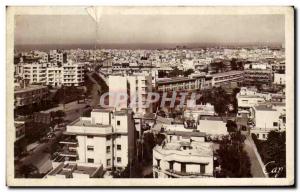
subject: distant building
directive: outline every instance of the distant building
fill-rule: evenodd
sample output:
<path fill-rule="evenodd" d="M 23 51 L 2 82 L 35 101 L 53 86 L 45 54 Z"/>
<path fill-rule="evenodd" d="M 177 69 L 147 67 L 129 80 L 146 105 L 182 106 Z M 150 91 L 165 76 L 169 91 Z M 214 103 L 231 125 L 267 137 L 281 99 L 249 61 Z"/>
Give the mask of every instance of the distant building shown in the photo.
<path fill-rule="evenodd" d="M 212 85 L 213 87 L 217 87 L 226 85 L 230 85 L 232 83 L 236 83 L 240 84 L 243 81 L 244 77 L 244 72 L 242 71 L 227 71 L 229 72 L 218 73 L 210 75 L 212 76 L 212 81 L 211 79 Z"/>
<path fill-rule="evenodd" d="M 266 70 L 260 69 L 247 69 L 245 70 L 244 71 L 244 84 L 250 86 L 256 86 L 267 85 L 271 85 L 272 81 L 272 70 L 270 69 L 264 69 Z"/>
<path fill-rule="evenodd" d="M 68 125 L 65 134 L 70 136 L 66 139 L 59 142 L 65 145 L 64 149 L 60 152 L 60 156 L 64 157 L 69 160 L 75 161 L 78 163 L 102 164 L 105 170 L 119 169 L 123 169 L 127 166 L 132 166 L 135 158 L 135 145 L 136 137 L 132 110 L 125 110 L 115 111 L 108 109 L 94 109 L 91 113 L 91 117 L 81 117 Z"/>
<path fill-rule="evenodd" d="M 273 130 L 274 131 L 285 131 L 286 125 L 286 121 L 285 104 L 277 105 L 273 105 L 269 103 L 270 104 L 264 104 L 258 105 L 253 108 L 254 118 L 254 127 L 249 131 L 252 133 L 256 135 L 258 139 L 266 140 L 269 132 Z"/>
<path fill-rule="evenodd" d="M 153 178 L 192 178 L 213 177 L 213 149 L 211 143 L 192 141 L 193 140 L 187 141 L 166 141 L 162 145 L 154 147 L 153 152 Z"/>
<path fill-rule="evenodd" d="M 104 172 L 103 167 L 103 165 L 99 164 L 79 163 L 69 162 L 61 162 L 52 170 L 44 177 L 47 178 L 74 178 L 78 179 L 83 178 L 81 179 L 90 178 L 99 178 L 103 177 Z"/>
<path fill-rule="evenodd" d="M 157 87 L 158 91 L 164 92 L 171 91 L 178 91 L 183 90 L 187 91 L 203 89 L 205 80 L 205 75 L 199 75 L 201 76 L 193 77 L 179 77 L 167 78 L 163 78 L 157 79 L 156 84 L 157 82 Z"/>
<path fill-rule="evenodd" d="M 14 97 L 15 99 L 14 104 L 15 108 L 33 104 L 36 103 L 38 103 L 42 101 L 47 99 L 49 91 L 47 86 L 35 85 L 30 85 L 30 86 L 16 87 L 15 88 Z"/>
<path fill-rule="evenodd" d="M 50 85 L 55 87 L 59 87 L 63 85 L 66 86 L 81 86 L 84 81 L 84 63 L 74 63 L 68 62 L 70 63 L 64 63 L 59 65 L 52 63 L 36 63 L 22 64 L 18 64 L 15 69 L 15 76 L 19 78 L 20 76 L 24 80 L 31 84 L 35 84 Z"/>
<path fill-rule="evenodd" d="M 79 86 L 83 84 L 84 80 L 84 64 L 82 63 L 66 63 L 62 66 L 63 70 L 63 85 L 66 86 Z"/>
<path fill-rule="evenodd" d="M 258 104 L 263 103 L 266 101 L 272 100 L 271 99 L 271 94 L 259 93 L 258 93 L 256 88 L 253 88 L 241 87 L 240 91 L 236 96 L 238 104 L 238 108 L 244 110 L 248 110 Z"/>
<path fill-rule="evenodd" d="M 274 73 L 274 77 L 273 84 L 278 85 L 285 85 L 286 74 Z"/>

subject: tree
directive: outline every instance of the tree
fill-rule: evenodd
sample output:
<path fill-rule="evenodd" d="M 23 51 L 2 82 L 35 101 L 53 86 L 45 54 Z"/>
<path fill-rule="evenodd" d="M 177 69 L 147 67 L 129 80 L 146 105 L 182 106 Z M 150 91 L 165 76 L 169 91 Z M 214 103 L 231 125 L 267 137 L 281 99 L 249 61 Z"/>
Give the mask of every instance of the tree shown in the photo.
<path fill-rule="evenodd" d="M 238 69 L 237 60 L 236 58 L 232 58 L 230 62 L 231 66 L 232 71 L 233 70 L 237 70 Z"/>
<path fill-rule="evenodd" d="M 194 73 L 194 70 L 193 69 L 189 69 L 185 71 L 184 70 L 183 74 L 186 78 L 188 76 L 193 73 Z"/>
<path fill-rule="evenodd" d="M 169 73 L 169 77 L 177 77 L 181 75 L 183 75 L 183 74 L 182 70 L 179 70 L 178 67 L 174 67 L 172 71 Z"/>
<path fill-rule="evenodd" d="M 227 130 L 229 132 L 236 132 L 237 130 L 237 125 L 235 121 L 229 120 L 228 120 L 226 124 Z"/>
<path fill-rule="evenodd" d="M 275 167 L 281 167 L 283 168 L 283 172 L 277 177 L 285 177 L 286 175 L 286 136 L 285 132 L 271 131 L 268 135 L 268 137 L 266 143 L 268 147 L 266 149 L 267 157 L 265 161 L 267 162 L 274 161 L 273 165 L 267 167 L 267 171 L 269 172 Z M 270 175 L 271 177 L 274 175 Z"/>
<path fill-rule="evenodd" d="M 240 132 L 236 132 L 231 134 L 229 135 L 231 136 L 223 137 L 223 138 L 220 143 L 220 147 L 217 151 L 217 156 L 219 157 L 219 161 L 221 166 L 221 173 L 218 174 L 217 177 L 239 177 L 237 178 L 246 177 L 251 177 L 251 171 L 250 169 L 251 165 L 249 157 L 246 151 L 244 151 L 243 146 L 243 145 L 245 138 Z"/>

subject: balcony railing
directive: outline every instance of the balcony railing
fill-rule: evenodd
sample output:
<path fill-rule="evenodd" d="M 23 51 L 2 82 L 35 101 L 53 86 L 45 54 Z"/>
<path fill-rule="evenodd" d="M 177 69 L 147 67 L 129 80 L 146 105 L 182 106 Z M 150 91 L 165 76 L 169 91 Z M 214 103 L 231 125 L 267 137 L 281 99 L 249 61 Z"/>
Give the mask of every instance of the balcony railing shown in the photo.
<path fill-rule="evenodd" d="M 162 172 L 170 176 L 178 178 L 193 178 L 198 177 L 196 178 L 202 177 L 204 178 L 209 177 L 213 177 L 213 174 L 209 174 L 196 172 L 187 172 L 177 171 L 169 169 L 165 170 L 161 170 L 161 168 L 156 166 L 153 166 L 155 170 L 160 171 L 158 172 Z"/>

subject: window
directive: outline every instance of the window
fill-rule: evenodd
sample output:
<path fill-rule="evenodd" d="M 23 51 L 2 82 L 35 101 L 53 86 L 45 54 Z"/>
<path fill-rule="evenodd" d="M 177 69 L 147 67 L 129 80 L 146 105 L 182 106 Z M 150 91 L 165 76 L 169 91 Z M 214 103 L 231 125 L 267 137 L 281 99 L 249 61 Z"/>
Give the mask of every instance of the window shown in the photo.
<path fill-rule="evenodd" d="M 205 165 L 204 164 L 200 164 L 200 173 L 203 174 L 205 173 Z"/>
<path fill-rule="evenodd" d="M 112 140 L 111 139 L 111 136 L 107 136 L 106 139 L 108 141 Z"/>
<path fill-rule="evenodd" d="M 185 173 L 186 171 L 186 164 L 185 163 L 181 163 L 181 172 Z"/>
<path fill-rule="evenodd" d="M 157 167 L 160 167 L 160 159 L 157 159 Z"/>
<path fill-rule="evenodd" d="M 111 152 L 110 147 L 111 146 L 107 146 L 106 149 L 106 153 L 110 153 Z"/>
<path fill-rule="evenodd" d="M 107 159 L 107 166 L 110 166 L 111 164 L 111 159 Z"/>
<path fill-rule="evenodd" d="M 90 151 L 94 151 L 94 146 L 87 146 L 87 150 Z"/>
<path fill-rule="evenodd" d="M 169 162 L 169 169 L 172 170 L 173 170 L 173 168 L 174 162 L 170 161 L 172 162 Z"/>
<path fill-rule="evenodd" d="M 88 163 L 94 163 L 94 159 L 93 158 L 89 158 L 87 159 Z"/>
<path fill-rule="evenodd" d="M 262 138 L 265 138 L 265 134 L 261 135 L 264 137 Z"/>
<path fill-rule="evenodd" d="M 276 126 L 277 128 L 278 124 L 277 122 L 273 122 L 273 126 Z"/>
<path fill-rule="evenodd" d="M 93 136 L 88 135 L 87 138 L 92 139 L 93 139 Z"/>
<path fill-rule="evenodd" d="M 117 145 L 117 150 L 121 150 L 121 145 Z"/>
<path fill-rule="evenodd" d="M 120 125 L 120 121 L 118 119 L 117 123 L 118 127 Z"/>
<path fill-rule="evenodd" d="M 117 157 L 117 163 L 121 163 L 121 157 Z"/>

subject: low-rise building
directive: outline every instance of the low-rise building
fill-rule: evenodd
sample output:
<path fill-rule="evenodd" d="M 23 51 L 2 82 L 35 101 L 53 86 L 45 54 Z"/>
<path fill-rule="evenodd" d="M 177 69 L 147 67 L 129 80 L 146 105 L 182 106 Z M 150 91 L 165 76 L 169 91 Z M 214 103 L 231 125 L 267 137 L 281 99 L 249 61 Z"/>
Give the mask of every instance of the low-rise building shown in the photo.
<path fill-rule="evenodd" d="M 240 90 L 240 91 L 236 96 L 238 104 L 238 108 L 244 110 L 248 110 L 258 104 L 263 103 L 266 101 L 272 100 L 271 99 L 271 94 L 259 93 L 258 93 L 256 88 L 252 88 L 242 87 Z"/>
<path fill-rule="evenodd" d="M 14 103 L 15 108 L 29 105 L 41 102 L 42 101 L 47 99 L 49 91 L 47 86 L 35 85 L 28 85 L 30 86 L 16 87 L 15 86 L 14 97 L 15 100 Z"/>
<path fill-rule="evenodd" d="M 78 179 L 83 178 L 81 179 L 90 178 L 99 178 L 103 177 L 104 172 L 103 167 L 103 165 L 99 164 L 80 163 L 68 162 L 61 162 L 52 170 L 44 177 L 47 178 L 59 178 L 63 179 L 68 178 L 74 178 Z"/>
<path fill-rule="evenodd" d="M 208 136 L 216 137 L 221 136 L 229 134 L 228 133 L 226 125 L 228 118 L 215 116 L 201 116 L 199 120 L 198 119 L 197 130 L 201 132 L 205 132 Z"/>
<path fill-rule="evenodd" d="M 280 85 L 285 85 L 285 76 L 287 75 L 279 73 L 274 73 L 274 77 L 273 84 Z"/>
<path fill-rule="evenodd" d="M 195 141 L 175 141 L 173 140 L 169 141 L 165 140 L 162 145 L 154 147 L 153 152 L 153 178 L 194 178 L 209 177 L 213 177 L 213 150 L 212 143 L 201 142 Z"/>
<path fill-rule="evenodd" d="M 269 132 L 272 131 L 285 131 L 286 116 L 285 113 L 285 106 L 284 104 L 278 105 L 273 105 L 270 103 L 266 104 L 264 104 L 258 105 L 253 108 L 254 118 L 254 127 L 249 131 L 252 133 L 256 135 L 258 139 L 266 140 Z"/>

